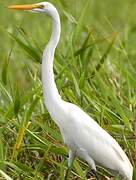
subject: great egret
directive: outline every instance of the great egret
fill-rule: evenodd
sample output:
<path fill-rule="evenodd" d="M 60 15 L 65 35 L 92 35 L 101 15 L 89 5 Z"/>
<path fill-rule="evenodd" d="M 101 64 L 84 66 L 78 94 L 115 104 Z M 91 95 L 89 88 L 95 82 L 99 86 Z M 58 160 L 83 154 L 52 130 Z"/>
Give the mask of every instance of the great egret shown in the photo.
<path fill-rule="evenodd" d="M 26 10 L 34 12 L 38 12 L 44 14 L 48 14 L 52 19 L 52 34 L 50 39 L 43 53 L 42 64 L 42 77 L 43 89 L 45 100 L 45 104 L 52 118 L 56 123 L 60 129 L 64 142 L 68 146 L 69 150 L 68 167 L 70 169 L 72 165 L 74 158 L 77 156 L 81 158 L 87 162 L 91 167 L 94 172 L 96 172 L 96 163 L 104 167 L 112 170 L 119 174 L 122 179 L 124 178 L 128 180 L 132 180 L 133 168 L 128 158 L 125 153 L 115 139 L 97 124 L 92 118 L 76 105 L 62 100 L 59 94 L 54 80 L 53 67 L 53 63 L 55 50 L 60 38 L 61 28 L 60 22 L 60 18 L 57 10 L 51 3 L 47 2 L 43 2 L 39 3 L 26 5 L 13 5 L 8 7 L 11 9 L 22 10 Z"/>

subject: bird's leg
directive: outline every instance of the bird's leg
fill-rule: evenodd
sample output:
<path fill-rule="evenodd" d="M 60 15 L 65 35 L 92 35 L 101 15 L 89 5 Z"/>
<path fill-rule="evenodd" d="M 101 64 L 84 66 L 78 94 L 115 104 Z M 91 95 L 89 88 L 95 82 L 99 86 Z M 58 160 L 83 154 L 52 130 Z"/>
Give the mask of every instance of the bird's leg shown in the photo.
<path fill-rule="evenodd" d="M 65 180 L 68 180 L 68 177 L 69 173 L 71 170 L 72 165 L 75 158 L 75 151 L 69 150 L 69 155 L 68 162 L 68 166 L 65 177 Z"/>
<path fill-rule="evenodd" d="M 96 180 L 100 180 L 100 179 L 96 170 L 91 169 L 91 172 L 95 175 L 96 179 Z M 89 171 L 86 176 L 88 177 L 89 176 L 90 178 L 91 173 Z"/>
<path fill-rule="evenodd" d="M 95 174 L 96 180 L 100 180 L 98 174 L 96 170 L 96 166 L 94 161 L 91 157 L 91 155 L 90 157 L 87 153 L 83 153 L 85 154 L 81 154 L 85 157 L 84 158 L 92 168 L 92 172 Z"/>
<path fill-rule="evenodd" d="M 85 150 L 80 148 L 79 150 L 78 148 L 77 154 L 80 155 L 81 158 L 87 161 L 90 166 L 91 166 L 92 170 L 92 171 L 95 175 L 97 180 L 99 180 L 98 174 L 96 172 L 96 167 L 95 163 L 93 159 Z M 88 173 L 87 172 L 87 174 L 88 174 Z"/>
<path fill-rule="evenodd" d="M 100 180 L 97 172 L 98 171 L 92 170 L 93 174 L 95 174 L 96 180 Z"/>

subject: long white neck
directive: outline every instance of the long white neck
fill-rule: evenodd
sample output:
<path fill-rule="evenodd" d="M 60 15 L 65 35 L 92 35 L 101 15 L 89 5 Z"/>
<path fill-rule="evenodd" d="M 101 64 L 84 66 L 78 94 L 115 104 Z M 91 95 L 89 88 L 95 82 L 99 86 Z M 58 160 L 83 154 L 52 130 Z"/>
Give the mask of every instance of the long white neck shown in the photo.
<path fill-rule="evenodd" d="M 47 45 L 43 53 L 42 66 L 42 73 L 43 91 L 45 99 L 45 104 L 48 110 L 52 117 L 53 112 L 54 114 L 55 108 L 56 107 L 57 107 L 61 104 L 62 100 L 59 94 L 54 80 L 53 65 L 54 55 L 56 47 L 59 41 L 61 30 L 60 20 L 59 15 L 56 9 L 51 15 L 50 13 L 50 15 L 52 19 L 52 34 L 48 44 Z"/>

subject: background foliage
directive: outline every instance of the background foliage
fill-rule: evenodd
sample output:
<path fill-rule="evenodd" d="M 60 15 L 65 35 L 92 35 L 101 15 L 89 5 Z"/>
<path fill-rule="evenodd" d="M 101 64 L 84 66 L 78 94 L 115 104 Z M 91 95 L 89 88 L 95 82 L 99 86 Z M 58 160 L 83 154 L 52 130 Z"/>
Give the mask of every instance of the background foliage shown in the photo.
<path fill-rule="evenodd" d="M 66 100 L 74 103 L 80 106 L 91 116 L 119 142 L 134 166 L 136 159 L 136 143 L 135 139 L 136 133 L 136 44 L 136 23 L 135 19 L 136 15 L 136 1 L 132 0 L 107 0 L 103 1 L 95 0 L 68 0 L 52 0 L 58 9 L 61 17 L 62 27 L 62 33 L 60 42 L 56 52 L 54 69 L 57 86 L 62 97 Z M 15 12 L 9 11 L 6 7 L 10 4 L 33 3 L 38 1 L 18 1 L 6 0 L 0 2 L 0 75 L 1 73 L 0 83 L 0 174 L 2 178 L 11 179 L 44 179 L 48 178 L 55 179 L 58 177 L 64 178 L 67 162 L 67 149 L 64 145 L 59 130 L 51 119 L 43 103 L 42 84 L 40 78 L 40 66 L 42 51 L 50 36 L 51 30 L 51 22 L 49 17 L 26 12 Z M 70 179 L 85 179 L 85 175 L 89 168 L 87 164 L 78 159 L 74 163 Z M 99 167 L 98 166 L 99 173 L 103 178 L 110 177 L 110 173 Z"/>

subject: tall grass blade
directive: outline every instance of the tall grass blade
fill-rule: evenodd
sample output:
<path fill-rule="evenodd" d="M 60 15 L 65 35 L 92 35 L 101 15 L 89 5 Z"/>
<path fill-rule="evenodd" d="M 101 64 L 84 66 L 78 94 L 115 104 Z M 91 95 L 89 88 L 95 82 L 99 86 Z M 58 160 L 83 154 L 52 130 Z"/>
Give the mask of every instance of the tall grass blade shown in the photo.
<path fill-rule="evenodd" d="M 94 77 L 96 75 L 94 74 L 99 71 L 101 67 L 104 63 L 112 47 L 116 39 L 117 35 L 118 34 L 114 33 L 112 38 L 111 41 L 111 42 L 108 47 L 106 51 L 102 56 L 99 62 L 96 66 L 96 68 L 95 66 L 96 71 L 97 72 L 93 71 L 91 74 L 91 77 Z"/>
<path fill-rule="evenodd" d="M 7 84 L 7 78 L 8 64 L 7 59 L 3 62 L 2 73 L 2 81 L 6 86 Z"/>
<path fill-rule="evenodd" d="M 39 97 L 36 97 L 35 100 L 34 100 L 29 108 L 28 112 L 27 110 L 25 116 L 20 126 L 16 141 L 15 145 L 14 146 L 12 155 L 12 159 L 15 159 L 17 156 L 18 151 L 20 148 L 23 141 L 24 135 L 25 137 L 25 132 L 28 127 L 30 124 L 30 119 L 34 109 L 39 100 Z"/>
<path fill-rule="evenodd" d="M 40 64 L 41 60 L 41 56 L 38 52 L 40 51 L 38 51 L 33 47 L 24 43 L 21 39 L 18 38 L 20 37 L 17 37 L 12 34 L 10 34 L 11 36 L 18 44 L 27 54 L 28 55 L 36 62 L 39 62 Z"/>
<path fill-rule="evenodd" d="M 15 89 L 14 102 L 14 112 L 15 116 L 17 116 L 19 112 L 21 102 L 20 101 L 20 95 L 18 87 L 18 84 L 15 85 Z"/>

